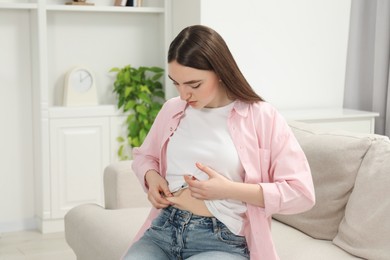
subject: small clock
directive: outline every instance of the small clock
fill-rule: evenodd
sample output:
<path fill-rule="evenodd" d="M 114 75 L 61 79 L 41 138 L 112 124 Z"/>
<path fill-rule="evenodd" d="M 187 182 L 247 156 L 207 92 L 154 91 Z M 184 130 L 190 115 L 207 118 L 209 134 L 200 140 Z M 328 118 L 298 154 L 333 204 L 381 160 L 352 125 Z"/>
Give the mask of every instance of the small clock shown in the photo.
<path fill-rule="evenodd" d="M 75 106 L 94 105 L 98 105 L 97 96 L 97 92 L 95 84 L 95 80 L 93 74 L 90 69 L 83 67 L 79 66 L 72 69 L 65 75 L 64 90 L 64 98 L 63 100 L 64 106 Z"/>

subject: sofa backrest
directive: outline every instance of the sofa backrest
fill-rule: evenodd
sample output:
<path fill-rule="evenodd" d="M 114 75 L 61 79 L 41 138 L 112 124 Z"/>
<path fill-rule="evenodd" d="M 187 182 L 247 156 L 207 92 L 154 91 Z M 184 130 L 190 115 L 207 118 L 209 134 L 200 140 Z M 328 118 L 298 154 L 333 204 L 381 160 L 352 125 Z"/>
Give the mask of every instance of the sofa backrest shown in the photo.
<path fill-rule="evenodd" d="M 135 175 L 132 169 L 132 161 L 121 161 L 119 162 L 113 163 L 106 167 L 104 173 L 104 186 L 105 208 L 109 209 L 132 208 L 150 207 L 151 205 L 147 198 L 146 194 L 143 190 L 139 181 Z"/>
<path fill-rule="evenodd" d="M 324 131 L 310 124 L 295 122 L 289 122 L 290 126 L 307 157 L 312 173 L 316 196 L 316 205 L 310 210 L 301 214 L 291 215 L 275 215 L 274 218 L 292 226 L 315 238 L 331 240 L 337 235 L 339 225 L 344 215 L 345 207 L 354 186 L 355 179 L 364 157 L 372 143 L 372 136 L 355 134 L 347 132 Z"/>
<path fill-rule="evenodd" d="M 390 246 L 387 250 L 387 245 L 390 241 L 390 202 L 380 202 L 379 193 L 386 199 L 390 196 L 390 189 L 386 189 L 390 181 L 390 143 L 387 137 L 373 134 L 360 134 L 343 131 L 335 131 L 323 130 L 310 124 L 295 122 L 289 122 L 290 126 L 307 157 L 311 169 L 316 195 L 316 205 L 310 210 L 301 214 L 289 215 L 275 215 L 274 218 L 299 230 L 315 238 L 330 240 L 334 240 L 336 244 L 352 254 L 369 259 L 385 259 L 378 256 L 386 254 L 390 255 Z M 383 232 L 383 225 L 386 225 L 385 232 Z M 375 247 L 377 252 L 373 253 Z M 366 221 L 361 221 L 363 217 Z M 367 243 L 368 239 L 372 243 Z"/>
<path fill-rule="evenodd" d="M 366 259 L 386 260 L 390 258 L 390 162 L 390 141 L 385 139 L 378 139 L 373 142 L 365 157 L 357 175 L 356 181 L 345 211 L 345 215 L 339 227 L 338 233 L 333 242 L 340 247 L 350 253 Z"/>

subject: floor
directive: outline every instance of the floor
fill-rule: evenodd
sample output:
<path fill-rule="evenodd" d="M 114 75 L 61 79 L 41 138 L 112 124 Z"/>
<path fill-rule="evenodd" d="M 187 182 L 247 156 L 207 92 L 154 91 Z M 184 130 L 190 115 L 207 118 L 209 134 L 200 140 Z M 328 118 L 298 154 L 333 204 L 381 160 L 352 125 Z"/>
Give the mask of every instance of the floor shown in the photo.
<path fill-rule="evenodd" d="M 22 232 L 0 233 L 0 260 L 54 260 L 76 260 L 76 256 L 67 244 L 65 240 L 63 232 L 59 233 L 42 234 L 37 231 L 20 231 Z"/>

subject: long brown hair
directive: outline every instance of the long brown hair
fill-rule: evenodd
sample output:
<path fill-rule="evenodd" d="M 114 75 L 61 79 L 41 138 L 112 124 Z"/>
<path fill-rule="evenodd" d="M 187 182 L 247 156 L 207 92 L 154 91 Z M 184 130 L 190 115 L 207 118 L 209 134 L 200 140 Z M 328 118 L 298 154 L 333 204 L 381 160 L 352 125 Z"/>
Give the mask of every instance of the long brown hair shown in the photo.
<path fill-rule="evenodd" d="M 252 88 L 243 75 L 239 68 L 223 38 L 215 31 L 208 27 L 200 25 L 196 25 L 187 27 L 181 31 L 171 43 L 168 52 L 168 63 L 174 61 L 184 66 L 202 70 L 207 70 L 214 71 L 221 80 L 230 98 L 239 100 L 251 103 L 263 100 Z"/>

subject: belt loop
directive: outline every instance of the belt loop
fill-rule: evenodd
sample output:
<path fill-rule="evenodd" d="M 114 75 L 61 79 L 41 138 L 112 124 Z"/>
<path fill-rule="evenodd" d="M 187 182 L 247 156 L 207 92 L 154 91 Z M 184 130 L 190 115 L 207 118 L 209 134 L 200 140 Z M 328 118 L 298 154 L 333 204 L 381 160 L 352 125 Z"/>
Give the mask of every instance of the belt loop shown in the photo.
<path fill-rule="evenodd" d="M 184 222 L 186 226 L 191 220 L 193 215 L 194 214 L 188 211 L 186 215 L 186 218 Z"/>
<path fill-rule="evenodd" d="M 218 229 L 217 219 L 213 217 L 210 219 L 212 219 L 213 229 L 213 233 L 217 233 Z"/>
<path fill-rule="evenodd" d="M 171 221 L 175 220 L 174 219 L 174 217 L 177 211 L 177 209 L 173 207 L 170 207 L 171 211 L 171 213 L 169 219 Z"/>

